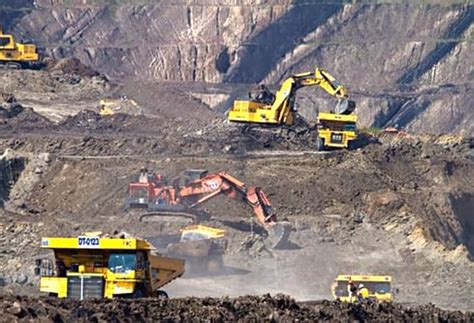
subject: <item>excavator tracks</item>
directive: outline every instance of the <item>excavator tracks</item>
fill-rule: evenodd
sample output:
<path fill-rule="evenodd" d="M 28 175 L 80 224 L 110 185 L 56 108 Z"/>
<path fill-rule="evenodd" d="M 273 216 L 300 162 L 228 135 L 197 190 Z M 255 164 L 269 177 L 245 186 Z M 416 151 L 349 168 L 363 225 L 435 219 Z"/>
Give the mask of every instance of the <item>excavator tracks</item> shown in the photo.
<path fill-rule="evenodd" d="M 180 222 L 184 222 L 188 223 L 195 224 L 199 222 L 198 215 L 192 213 L 177 211 L 152 211 L 139 215 L 139 221 L 143 223 L 156 222 L 161 222 L 165 220 L 167 221 Z"/>

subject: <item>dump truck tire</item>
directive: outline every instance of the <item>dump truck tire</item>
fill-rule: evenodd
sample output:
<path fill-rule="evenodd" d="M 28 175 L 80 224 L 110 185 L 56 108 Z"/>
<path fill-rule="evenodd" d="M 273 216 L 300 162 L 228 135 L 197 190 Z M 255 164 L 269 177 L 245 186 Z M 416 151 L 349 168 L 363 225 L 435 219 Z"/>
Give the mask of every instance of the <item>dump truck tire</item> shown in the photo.
<path fill-rule="evenodd" d="M 316 140 L 316 150 L 319 151 L 324 151 L 324 141 L 321 137 L 317 136 L 319 137 Z"/>
<path fill-rule="evenodd" d="M 212 257 L 208 262 L 207 269 L 209 274 L 215 274 L 220 272 L 223 270 L 224 266 L 222 257 Z"/>
<path fill-rule="evenodd" d="M 137 299 L 146 297 L 146 292 L 143 290 L 145 290 L 144 286 L 140 285 L 137 285 L 135 288 L 135 289 L 131 296 L 132 299 Z"/>

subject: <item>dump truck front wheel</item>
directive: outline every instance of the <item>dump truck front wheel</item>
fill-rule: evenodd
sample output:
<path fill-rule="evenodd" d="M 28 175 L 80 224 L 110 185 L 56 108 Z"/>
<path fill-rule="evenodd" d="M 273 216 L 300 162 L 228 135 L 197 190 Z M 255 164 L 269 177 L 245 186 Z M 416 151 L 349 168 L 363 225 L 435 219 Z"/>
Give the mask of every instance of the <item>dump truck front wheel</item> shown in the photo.
<path fill-rule="evenodd" d="M 319 135 L 316 141 L 316 150 L 319 151 L 324 151 L 324 139 L 322 139 Z"/>
<path fill-rule="evenodd" d="M 146 293 L 144 291 L 144 287 L 140 285 L 137 285 L 135 288 L 134 292 L 132 293 L 131 298 L 135 299 L 142 298 L 146 297 Z"/>
<path fill-rule="evenodd" d="M 167 299 L 169 298 L 168 294 L 164 291 L 162 290 L 158 290 L 157 293 L 157 298 L 162 299 Z"/>

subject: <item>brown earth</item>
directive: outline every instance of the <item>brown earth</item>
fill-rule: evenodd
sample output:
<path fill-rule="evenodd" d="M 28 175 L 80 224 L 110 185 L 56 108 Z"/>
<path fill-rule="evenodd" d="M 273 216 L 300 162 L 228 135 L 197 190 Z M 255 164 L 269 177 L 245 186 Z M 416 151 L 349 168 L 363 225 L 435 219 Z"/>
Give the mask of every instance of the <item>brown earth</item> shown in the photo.
<path fill-rule="evenodd" d="M 3 115 L 0 127 L 0 149 L 9 151 L 3 156 L 1 194 L 4 207 L 1 217 L 0 260 L 2 293 L 37 294 L 37 279 L 33 274 L 33 259 L 38 256 L 39 237 L 51 235 L 77 235 L 85 231 L 124 231 L 156 241 L 164 234 L 177 233 L 181 225 L 173 222 L 145 224 L 137 222 L 136 213 L 124 213 L 122 208 L 127 184 L 133 180 L 142 166 L 152 168 L 171 178 L 188 168 L 205 168 L 211 171 L 227 171 L 251 185 L 261 186 L 269 196 L 280 218 L 287 219 L 293 224 L 292 249 L 269 250 L 260 236 L 251 233 L 252 212 L 244 204 L 219 197 L 202 207 L 215 218 L 208 223 L 228 230 L 228 247 L 224 256 L 226 268 L 220 275 L 183 278 L 166 287 L 173 297 L 287 293 L 300 300 L 331 298 L 329 286 L 337 273 L 366 272 L 391 274 L 400 290 L 397 300 L 405 302 L 431 302 L 447 308 L 472 309 L 471 289 L 473 269 L 472 210 L 474 193 L 469 179 L 473 177 L 472 138 L 446 135 L 383 135 L 368 137 L 372 144 L 355 151 L 336 151 L 315 154 L 311 135 L 290 140 L 266 130 L 245 132 L 212 113 L 205 114 L 199 105 L 186 106 L 187 98 L 176 92 L 182 110 L 201 117 L 189 119 L 170 113 L 148 111 L 145 116 L 118 115 L 103 117 L 87 109 L 90 99 L 113 93 L 118 87 L 104 80 L 96 84 L 97 76 L 81 75 L 79 84 L 75 82 L 76 77 L 64 72 L 34 71 L 8 71 L 12 77 L 4 83 L 5 93 L 14 93 L 21 111 Z M 32 103 L 34 110 L 28 107 L 33 97 L 43 101 L 48 113 Z M 150 95 L 153 100 L 160 96 L 149 87 L 136 95 Z M 65 105 L 60 102 L 63 96 L 68 99 Z"/>
<path fill-rule="evenodd" d="M 252 7 L 247 0 L 216 0 L 178 2 L 171 6 L 147 3 L 104 6 L 82 1 L 37 1 L 21 0 L 17 6 L 0 5 L 2 21 L 20 35 L 33 37 L 52 57 L 68 59 L 48 62 L 46 70 L 4 71 L 0 74 L 2 98 L 0 122 L 0 176 L 0 294 L 38 295 L 38 279 L 33 274 L 34 258 L 47 252 L 38 251 L 41 236 L 76 235 L 86 231 L 124 231 L 156 242 L 165 234 L 177 233 L 183 224 L 170 221 L 143 224 L 137 221 L 138 213 L 122 210 L 127 185 L 144 165 L 172 178 L 189 167 L 229 172 L 250 185 L 262 186 L 280 218 L 293 223 L 290 248 L 278 250 L 268 249 L 249 208 L 237 201 L 216 197 L 201 208 L 214 217 L 205 223 L 226 229 L 228 246 L 224 256 L 225 270 L 217 275 L 184 276 L 166 287 L 172 297 L 212 297 L 286 293 L 300 301 L 332 298 L 328 287 L 338 273 L 368 273 L 393 275 L 397 302 L 432 303 L 445 308 L 467 310 L 473 308 L 472 288 L 474 272 L 474 189 L 474 141 L 472 137 L 472 72 L 469 36 L 472 28 L 472 5 L 406 4 L 323 4 L 267 0 Z M 312 135 L 291 139 L 263 129 L 242 133 L 241 127 L 226 123 L 222 114 L 232 99 L 246 93 L 250 82 L 278 83 L 291 72 L 311 70 L 316 62 L 349 86 L 358 103 L 361 125 L 381 127 L 397 123 L 413 132 L 457 132 L 469 135 L 367 135 L 364 145 L 355 151 L 314 152 Z M 387 318 L 411 321 L 419 317 L 444 320 L 473 319 L 458 313 L 446 313 L 427 305 L 416 309 L 390 305 L 356 307 L 327 302 L 304 306 L 284 297 L 244 297 L 236 300 L 200 299 L 88 302 L 75 311 L 76 303 L 47 299 L 14 298 L 5 295 L 2 305 L 12 318 L 86 319 L 112 319 L 116 309 L 119 320 L 138 310 L 145 320 L 175 318 L 156 316 L 158 311 L 181 311 L 184 319 L 192 315 L 215 315 L 217 319 L 260 319 L 278 313 L 278 318 L 345 320 Z M 127 95 L 146 108 L 145 116 L 116 115 L 103 118 L 96 113 L 99 98 Z M 298 109 L 311 121 L 317 110 L 327 109 L 333 102 L 307 89 L 298 94 Z"/>
<path fill-rule="evenodd" d="M 0 297 L 1 303 L 0 308 L 4 314 L 3 319 L 13 322 L 31 322 L 31 320 L 45 322 L 99 322 L 103 321 L 138 322 L 170 322 L 203 321 L 223 322 L 236 321 L 267 321 L 271 322 L 282 321 L 331 321 L 384 322 L 388 321 L 405 322 L 421 321 L 426 322 L 471 322 L 474 318 L 474 313 L 442 310 L 432 305 L 416 306 L 406 306 L 390 304 L 344 304 L 326 301 L 302 304 L 287 296 L 281 295 L 272 296 L 268 294 L 263 296 L 248 296 L 236 298 L 223 298 L 219 299 L 211 298 L 184 298 L 169 300 L 130 300 L 88 301 L 78 302 L 44 298 L 37 299 L 24 297 Z"/>
<path fill-rule="evenodd" d="M 227 229 L 229 241 L 225 256 L 226 271 L 214 277 L 189 277 L 175 281 L 168 288 L 173 296 L 214 296 L 287 292 L 300 300 L 331 297 L 329 287 L 334 276 L 341 272 L 367 272 L 392 274 L 400 291 L 399 300 L 410 302 L 432 302 L 444 307 L 464 309 L 472 308 L 471 290 L 473 267 L 472 221 L 469 211 L 472 207 L 474 193 L 470 181 L 473 176 L 472 139 L 449 136 L 379 136 L 380 142 L 356 151 L 337 151 L 321 154 L 273 150 L 257 150 L 236 154 L 217 150 L 214 155 L 208 150 L 194 150 L 187 155 L 175 147 L 189 139 L 177 137 L 152 139 L 154 132 L 143 134 L 158 150 L 151 150 L 123 137 L 126 132 L 135 133 L 134 117 L 116 115 L 113 120 L 114 130 L 102 126 L 83 130 L 85 141 L 79 138 L 81 126 L 58 136 L 39 129 L 21 136 L 22 143 L 10 148 L 29 162 L 11 189 L 4 205 L 11 212 L 2 216 L 4 259 L 8 260 L 2 264 L 6 292 L 35 293 L 32 258 L 37 257 L 39 238 L 46 235 L 77 235 L 85 231 L 124 231 L 153 240 L 162 234 L 177 233 L 181 224 L 166 222 L 146 224 L 138 222 L 135 213 L 125 214 L 122 208 L 127 184 L 135 178 L 141 167 L 147 166 L 172 179 L 186 168 L 205 168 L 211 171 L 228 171 L 248 184 L 261 186 L 268 195 L 280 218 L 289 220 L 293 224 L 292 249 L 272 250 L 250 232 L 251 210 L 241 203 L 220 197 L 202 206 L 215 218 L 207 223 Z M 189 145 L 209 147 L 210 137 L 201 140 L 193 138 Z M 114 150 L 103 144 L 104 136 L 123 148 Z M 82 114 L 65 122 L 73 125 L 88 114 Z M 212 139 L 222 147 L 227 144 L 225 136 Z M 0 145 L 3 149 L 11 145 L 13 139 L 4 138 Z M 50 145 L 55 135 L 61 145 Z M 286 278 L 282 281 L 276 279 L 280 275 Z M 50 154 L 38 156 L 39 151 Z M 141 124 L 149 119 L 139 119 Z"/>

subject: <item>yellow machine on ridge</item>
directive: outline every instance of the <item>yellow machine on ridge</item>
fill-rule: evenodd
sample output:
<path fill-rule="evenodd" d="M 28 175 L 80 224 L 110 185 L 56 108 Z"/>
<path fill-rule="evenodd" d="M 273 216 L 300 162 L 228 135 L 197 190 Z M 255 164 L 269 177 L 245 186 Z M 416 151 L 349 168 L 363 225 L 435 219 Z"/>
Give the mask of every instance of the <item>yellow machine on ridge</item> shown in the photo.
<path fill-rule="evenodd" d="M 39 61 L 39 57 L 36 46 L 32 44 L 24 44 L 16 42 L 13 36 L 14 35 L 4 34 L 0 26 L 0 67 L 5 66 L 8 68 L 20 68 L 24 67 L 29 66 Z"/>
<path fill-rule="evenodd" d="M 265 126 L 289 127 L 294 125 L 298 113 L 294 107 L 294 103 L 297 90 L 303 87 L 314 86 L 319 86 L 329 94 L 339 99 L 334 113 L 320 113 L 318 117 L 318 132 L 320 136 L 317 149 L 322 149 L 326 147 L 348 148 L 350 141 L 354 140 L 356 136 L 355 124 L 357 120 L 357 116 L 351 114 L 355 109 L 355 102 L 348 99 L 347 89 L 337 81 L 334 77 L 324 70 L 316 68 L 314 72 L 309 72 L 293 75 L 284 81 L 279 90 L 274 94 L 269 91 L 263 84 L 260 89 L 260 93 L 252 100 L 236 100 L 228 114 L 228 121 Z"/>
<path fill-rule="evenodd" d="M 107 98 L 101 99 L 99 102 L 99 114 L 103 116 L 107 116 L 114 115 L 120 113 L 138 116 L 143 114 L 143 109 L 136 101 L 125 96 L 121 96 L 123 97 L 117 99 Z"/>
<path fill-rule="evenodd" d="M 164 257 L 150 254 L 154 247 L 145 240 L 133 238 L 118 238 L 102 237 L 96 232 L 77 237 L 51 237 L 43 238 L 41 242 L 41 248 L 54 250 L 55 263 L 50 259 L 36 259 L 35 274 L 40 275 L 40 291 L 61 298 L 71 298 L 76 299 L 126 297 L 132 298 L 149 297 L 167 297 L 167 293 L 158 289 L 184 274 L 184 261 L 180 259 Z"/>
<path fill-rule="evenodd" d="M 381 302 L 393 302 L 393 295 L 397 290 L 392 288 L 392 276 L 372 275 L 353 275 L 339 274 L 333 283 L 331 290 L 334 298 L 346 302 L 350 302 L 348 288 L 349 281 L 352 281 L 354 285 L 358 288 L 361 286 L 368 291 L 368 294 L 363 297 Z M 352 300 L 353 302 L 358 300 L 359 298 L 355 296 Z"/>

